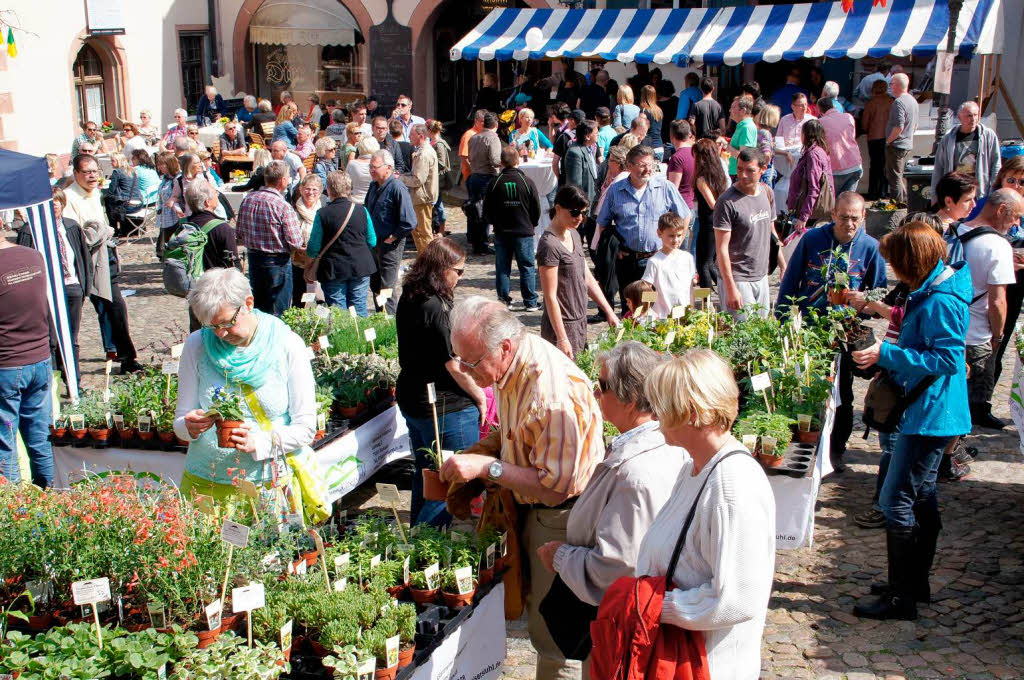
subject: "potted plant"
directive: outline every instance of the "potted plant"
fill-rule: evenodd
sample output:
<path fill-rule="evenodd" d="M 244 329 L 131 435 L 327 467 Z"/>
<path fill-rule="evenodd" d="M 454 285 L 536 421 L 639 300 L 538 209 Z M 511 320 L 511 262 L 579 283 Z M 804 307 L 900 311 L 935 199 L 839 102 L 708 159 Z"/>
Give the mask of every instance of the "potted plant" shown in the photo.
<path fill-rule="evenodd" d="M 113 404 L 120 419 L 115 418 L 115 424 L 119 435 L 123 441 L 129 441 L 135 437 L 137 425 L 138 410 L 139 406 L 144 400 L 140 398 L 141 392 L 140 385 L 134 381 L 126 381 L 119 384 L 114 391 Z"/>
<path fill-rule="evenodd" d="M 408 585 L 404 579 L 404 562 L 401 560 L 391 559 L 380 563 L 376 568 L 375 574 L 385 585 L 390 596 L 396 599 L 400 599 L 407 589 Z"/>
<path fill-rule="evenodd" d="M 105 443 L 109 439 L 112 423 L 108 403 L 102 400 L 98 394 L 91 393 L 81 400 L 80 405 L 90 437 L 96 442 Z"/>
<path fill-rule="evenodd" d="M 317 384 L 316 388 L 317 418 L 317 428 L 315 440 L 322 439 L 326 433 L 326 428 L 334 401 L 334 393 L 332 388 L 328 385 Z"/>
<path fill-rule="evenodd" d="M 415 605 L 407 603 L 401 603 L 389 610 L 396 623 L 401 642 L 398 668 L 400 670 L 412 664 L 416 648 L 415 639 L 417 614 Z"/>
<path fill-rule="evenodd" d="M 447 497 L 449 486 L 440 479 L 439 471 L 443 463 L 444 455 L 436 448 L 424 448 L 418 450 L 426 455 L 428 467 L 423 468 L 421 472 L 423 483 L 423 489 L 424 499 L 428 501 L 444 501 Z"/>
<path fill-rule="evenodd" d="M 165 407 L 158 416 L 156 425 L 158 438 L 163 442 L 167 444 L 175 442 L 176 438 L 173 428 L 175 417 L 174 409 L 169 407 Z"/>
<path fill-rule="evenodd" d="M 376 658 L 376 669 L 374 675 L 375 680 L 394 680 L 397 674 L 398 668 L 397 660 L 393 665 L 388 666 L 387 649 L 387 640 L 390 636 L 380 625 L 375 627 L 363 633 L 360 643 L 364 648 Z"/>
<path fill-rule="evenodd" d="M 785 451 L 792 438 L 792 426 L 794 422 L 789 416 L 778 412 L 770 413 L 759 411 L 754 411 L 749 413 L 740 420 L 734 428 L 736 436 L 741 439 L 745 435 L 758 437 L 759 444 L 754 452 L 762 464 L 768 467 L 774 467 L 781 464 Z"/>
<path fill-rule="evenodd" d="M 414 602 L 421 604 L 433 603 L 437 598 L 439 590 L 437 587 L 429 588 L 424 570 L 412 573 L 409 592 Z"/>
<path fill-rule="evenodd" d="M 334 408 L 340 417 L 351 420 L 357 417 L 367 409 L 366 398 L 366 385 L 361 379 L 337 383 L 334 388 Z"/>
<path fill-rule="evenodd" d="M 234 393 L 225 388 L 216 386 L 211 396 L 211 408 L 207 410 L 206 416 L 216 418 L 216 426 L 218 446 L 222 448 L 236 448 L 231 439 L 235 428 L 240 427 L 244 421 L 244 412 L 242 406 L 242 398 L 240 393 Z"/>
<path fill-rule="evenodd" d="M 68 418 L 62 414 L 54 418 L 53 424 L 50 427 L 51 434 L 54 440 L 61 440 L 66 437 L 68 426 Z"/>
<path fill-rule="evenodd" d="M 457 568 L 453 566 L 446 569 L 442 572 L 442 595 L 446 606 L 452 609 L 459 609 L 471 604 L 476 590 L 476 579 L 470 575 L 470 585 L 465 583 L 461 589 L 456 575 Z M 468 568 L 471 575 L 473 570 L 471 565 L 460 565 L 460 568 Z"/>
<path fill-rule="evenodd" d="M 825 277 L 826 281 L 828 302 L 833 305 L 845 305 L 847 301 L 850 287 L 849 266 L 849 252 L 844 250 L 842 246 L 838 246 L 831 251 Z"/>

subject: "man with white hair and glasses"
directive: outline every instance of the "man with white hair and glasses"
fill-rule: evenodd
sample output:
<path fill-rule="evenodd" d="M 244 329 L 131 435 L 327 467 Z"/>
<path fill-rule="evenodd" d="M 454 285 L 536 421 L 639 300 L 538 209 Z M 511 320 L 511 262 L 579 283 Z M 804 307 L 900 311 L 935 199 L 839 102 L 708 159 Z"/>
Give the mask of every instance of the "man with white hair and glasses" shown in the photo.
<path fill-rule="evenodd" d="M 450 315 L 452 347 L 463 368 L 481 388 L 493 386 L 497 404 L 499 428 L 445 463 L 440 472 L 443 481 L 470 484 L 449 494 L 449 509 L 455 517 L 468 518 L 468 498 L 477 494 L 485 481 L 499 490 L 488 496 L 514 502 L 525 512 L 521 540 L 523 565 L 530 588 L 525 594 L 529 635 L 537 654 L 537 679 L 571 677 L 575 670 L 559 651 L 538 609 L 550 587 L 555 575 L 546 569 L 536 550 L 550 541 L 566 541 L 566 526 L 570 510 L 604 456 L 601 413 L 591 384 L 584 373 L 555 346 L 528 331 L 504 303 L 474 295 L 456 304 Z"/>
<path fill-rule="evenodd" d="M 931 195 L 935 197 L 935 191 L 939 181 L 948 173 L 955 172 L 966 174 L 975 178 L 978 182 L 976 198 L 987 196 L 993 188 L 993 183 L 1001 168 L 1000 143 L 995 131 L 980 122 L 981 113 L 977 103 L 969 100 L 960 105 L 957 114 L 959 123 L 946 133 L 937 146 L 931 182 Z"/>

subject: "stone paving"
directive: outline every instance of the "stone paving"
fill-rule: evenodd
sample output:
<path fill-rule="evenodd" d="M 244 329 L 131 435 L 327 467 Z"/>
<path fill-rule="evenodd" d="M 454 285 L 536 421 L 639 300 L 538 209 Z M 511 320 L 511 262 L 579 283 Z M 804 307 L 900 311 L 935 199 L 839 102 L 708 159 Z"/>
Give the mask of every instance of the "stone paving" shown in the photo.
<path fill-rule="evenodd" d="M 850 611 L 872 582 L 883 577 L 886 565 L 884 531 L 859 529 L 851 518 L 870 504 L 879 449 L 875 434 L 865 441 L 857 430 L 851 440 L 848 472 L 826 478 L 820 489 L 814 546 L 777 554 L 774 589 L 763 642 L 762 678 L 845 678 L 849 680 L 941 678 L 1002 679 L 1024 676 L 1024 536 L 1019 517 L 1024 506 L 1024 471 L 1015 428 L 1000 432 L 975 433 L 967 443 L 978 448 L 979 457 L 966 481 L 939 486 L 944 525 L 932 578 L 933 604 L 923 606 L 916 622 L 879 622 L 858 620 Z M 122 287 L 137 291 L 127 299 L 133 334 L 143 360 L 166 351 L 187 329 L 186 302 L 163 293 L 158 266 L 152 260 L 152 243 L 149 239 L 124 247 L 125 271 Z M 102 385 L 103 358 L 93 309 L 85 305 L 81 337 L 84 384 Z M 534 655 L 522 621 L 509 624 L 505 678 L 533 678 Z M 471 257 L 457 295 L 493 295 L 493 258 Z M 1005 419 L 1013 360 L 1009 358 L 995 397 L 995 414 Z M 349 507 L 364 508 L 380 504 L 369 484 L 347 498 Z M 460 210 L 449 208 L 449 227 L 463 240 L 464 226 Z M 522 314 L 531 329 L 539 326 L 540 313 Z M 854 382 L 859 405 L 866 383 Z"/>

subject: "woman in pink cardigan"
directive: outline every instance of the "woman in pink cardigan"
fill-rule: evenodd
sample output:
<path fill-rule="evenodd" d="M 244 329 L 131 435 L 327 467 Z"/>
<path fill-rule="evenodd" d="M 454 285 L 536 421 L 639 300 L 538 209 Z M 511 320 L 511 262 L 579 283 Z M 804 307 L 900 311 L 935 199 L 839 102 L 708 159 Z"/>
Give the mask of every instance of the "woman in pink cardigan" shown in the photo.
<path fill-rule="evenodd" d="M 824 128 L 828 151 L 832 167 L 835 191 L 837 196 L 846 191 L 856 191 L 863 174 L 862 158 L 856 137 L 856 124 L 852 115 L 843 112 L 835 107 L 833 98 L 826 98 L 818 101 L 818 107 L 822 114 L 819 121 Z"/>
<path fill-rule="evenodd" d="M 803 233 L 810 222 L 828 218 L 823 214 L 814 215 L 820 193 L 826 191 L 831 192 L 834 200 L 835 193 L 833 185 L 832 170 L 823 126 L 817 119 L 811 119 L 804 124 L 801 132 L 803 151 L 791 177 L 787 202 L 788 209 L 794 212 L 794 234 L 798 235 Z"/>

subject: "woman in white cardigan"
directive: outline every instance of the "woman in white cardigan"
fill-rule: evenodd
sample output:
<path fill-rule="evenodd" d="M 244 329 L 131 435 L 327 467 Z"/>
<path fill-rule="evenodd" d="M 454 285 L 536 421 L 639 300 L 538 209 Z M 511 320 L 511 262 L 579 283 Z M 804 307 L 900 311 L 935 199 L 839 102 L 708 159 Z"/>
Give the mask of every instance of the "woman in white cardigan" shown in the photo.
<path fill-rule="evenodd" d="M 760 648 L 773 578 L 775 539 L 775 499 L 761 466 L 750 455 L 723 456 L 744 448 L 729 432 L 738 413 L 738 390 L 731 370 L 724 360 L 711 350 L 692 350 L 652 369 L 644 388 L 668 444 L 685 448 L 692 459 L 680 474 L 669 499 L 643 539 L 637 561 L 636 576 L 659 576 L 665 573 L 685 517 L 696 502 L 696 511 L 672 578 L 675 589 L 666 593 L 660 622 L 703 633 L 711 678 L 759 678 L 761 668 Z M 710 475 L 702 495 L 699 489 Z"/>

